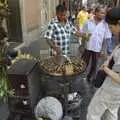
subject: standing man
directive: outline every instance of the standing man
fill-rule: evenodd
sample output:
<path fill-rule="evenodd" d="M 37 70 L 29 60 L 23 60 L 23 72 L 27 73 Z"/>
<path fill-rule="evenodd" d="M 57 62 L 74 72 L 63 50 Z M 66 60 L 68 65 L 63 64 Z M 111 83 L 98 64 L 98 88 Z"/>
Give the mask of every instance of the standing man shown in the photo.
<path fill-rule="evenodd" d="M 108 27 L 106 23 L 105 23 L 103 19 L 105 14 L 105 12 L 104 8 L 100 7 L 97 7 L 95 10 L 95 15 L 93 19 L 92 20 L 88 20 L 85 24 L 83 28 L 83 31 L 89 33 L 91 33 L 91 37 L 89 39 L 86 44 L 84 53 L 83 54 L 83 59 L 86 61 L 87 65 L 90 63 L 90 67 L 89 72 L 87 76 L 87 80 L 88 82 L 92 82 L 95 79 L 96 75 L 96 71 L 99 58 L 101 51 L 103 47 L 103 40 L 109 37 L 111 37 L 108 32 Z"/>
<path fill-rule="evenodd" d="M 56 15 L 51 21 L 48 26 L 48 28 L 46 32 L 44 37 L 46 38 L 47 42 L 51 48 L 51 55 L 58 55 L 62 54 L 69 55 L 70 53 L 69 49 L 70 35 L 73 34 L 77 36 L 81 36 L 79 32 L 77 32 L 70 22 L 70 21 L 67 20 L 66 12 L 67 12 L 66 8 L 62 5 L 58 5 L 56 8 Z"/>

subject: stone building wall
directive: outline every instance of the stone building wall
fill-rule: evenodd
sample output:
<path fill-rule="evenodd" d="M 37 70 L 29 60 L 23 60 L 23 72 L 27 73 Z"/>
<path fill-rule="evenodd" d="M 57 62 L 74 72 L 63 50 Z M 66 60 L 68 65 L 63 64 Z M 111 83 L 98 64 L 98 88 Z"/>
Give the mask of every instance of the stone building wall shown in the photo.
<path fill-rule="evenodd" d="M 28 45 L 32 42 L 39 39 L 40 35 L 40 30 L 42 25 L 47 24 L 50 19 L 55 15 L 55 7 L 59 2 L 59 0 L 52 0 L 52 3 L 51 0 L 19 0 L 20 5 L 21 17 L 22 24 L 23 40 L 23 45 Z"/>

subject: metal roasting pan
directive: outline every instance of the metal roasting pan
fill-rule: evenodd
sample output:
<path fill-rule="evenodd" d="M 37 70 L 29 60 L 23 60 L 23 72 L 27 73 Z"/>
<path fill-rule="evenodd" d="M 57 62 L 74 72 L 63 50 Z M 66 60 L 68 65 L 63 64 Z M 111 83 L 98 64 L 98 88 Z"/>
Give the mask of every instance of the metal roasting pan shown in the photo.
<path fill-rule="evenodd" d="M 83 72 L 85 72 L 86 66 L 84 66 L 84 69 L 81 71 L 80 72 L 74 72 L 70 74 L 66 74 L 66 73 L 56 73 L 56 72 L 52 73 L 47 71 L 41 64 L 42 61 L 39 61 L 40 64 L 41 71 L 43 72 L 43 74 L 49 75 L 49 76 L 56 76 L 56 77 L 64 76 L 65 75 L 65 76 L 76 76 L 76 75 L 79 75 L 82 74 Z M 60 58 L 60 56 L 58 56 L 58 58 L 56 56 L 54 57 L 55 58 L 55 61 L 60 60 L 60 61 L 58 61 L 58 65 L 59 63 L 63 63 L 65 61 L 62 56 L 62 58 Z M 51 59 L 51 57 L 46 58 L 46 59 Z M 43 60 L 44 61 L 45 59 Z M 52 56 L 53 57 L 53 56 Z M 59 58 L 59 59 L 58 59 Z"/>

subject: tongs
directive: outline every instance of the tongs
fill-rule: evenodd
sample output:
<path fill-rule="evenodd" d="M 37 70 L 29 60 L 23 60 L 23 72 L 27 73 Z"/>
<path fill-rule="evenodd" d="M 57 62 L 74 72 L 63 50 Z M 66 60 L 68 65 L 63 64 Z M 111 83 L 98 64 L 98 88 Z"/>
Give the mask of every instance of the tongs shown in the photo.
<path fill-rule="evenodd" d="M 71 59 L 66 55 L 61 55 L 65 57 L 67 61 L 71 63 Z"/>

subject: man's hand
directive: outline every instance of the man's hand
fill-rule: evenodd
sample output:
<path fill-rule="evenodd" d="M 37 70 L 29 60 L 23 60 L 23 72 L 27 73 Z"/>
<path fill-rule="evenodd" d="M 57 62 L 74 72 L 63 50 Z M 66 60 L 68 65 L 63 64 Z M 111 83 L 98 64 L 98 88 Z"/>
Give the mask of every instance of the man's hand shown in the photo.
<path fill-rule="evenodd" d="M 55 53 L 52 54 L 54 55 L 58 55 L 62 54 L 61 49 L 60 51 L 60 47 L 56 47 L 54 41 L 55 40 L 47 40 L 49 39 L 46 40 L 49 45 L 54 51 Z"/>
<path fill-rule="evenodd" d="M 90 33 L 83 33 L 82 38 L 83 40 L 87 40 L 88 41 L 90 39 L 91 35 Z"/>
<path fill-rule="evenodd" d="M 87 42 L 90 38 L 91 34 L 89 33 L 84 33 L 77 31 L 74 33 L 75 36 L 80 37 L 84 40 L 87 40 Z"/>
<path fill-rule="evenodd" d="M 55 47 L 55 49 L 54 49 L 56 53 L 56 55 L 61 55 L 62 53 L 60 49 L 60 47 Z"/>

